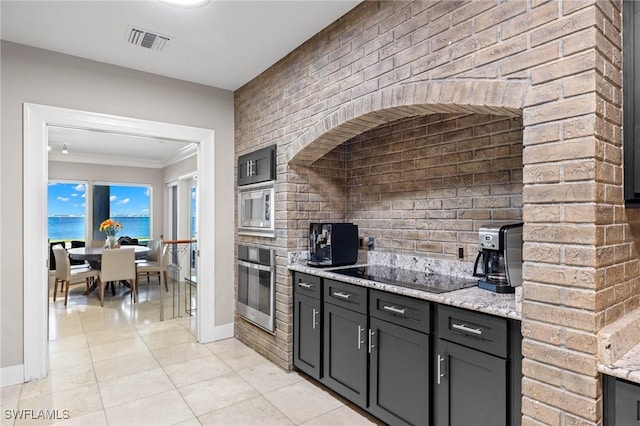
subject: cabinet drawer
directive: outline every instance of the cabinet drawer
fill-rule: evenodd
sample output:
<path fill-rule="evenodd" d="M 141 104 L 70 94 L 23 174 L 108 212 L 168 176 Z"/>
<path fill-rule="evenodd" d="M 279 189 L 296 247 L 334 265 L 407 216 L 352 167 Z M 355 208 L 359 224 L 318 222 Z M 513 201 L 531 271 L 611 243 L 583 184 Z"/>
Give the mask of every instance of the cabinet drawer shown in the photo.
<path fill-rule="evenodd" d="M 367 313 L 367 288 L 347 283 L 335 281 L 328 279 L 324 279 L 324 301 L 357 312 L 365 314 Z"/>
<path fill-rule="evenodd" d="M 505 358 L 507 357 L 508 331 L 507 320 L 485 314 L 451 307 L 443 305 L 438 305 L 438 337 L 450 341 L 491 354 Z"/>
<path fill-rule="evenodd" d="M 425 333 L 430 333 L 430 303 L 422 300 L 386 292 L 375 290 L 370 290 L 370 316 L 374 317 L 408 328 Z"/>
<path fill-rule="evenodd" d="M 294 272 L 293 278 L 293 282 L 294 292 L 298 294 L 303 294 L 309 297 L 319 300 L 321 295 L 321 279 L 320 277 L 302 273 L 298 272 Z"/>

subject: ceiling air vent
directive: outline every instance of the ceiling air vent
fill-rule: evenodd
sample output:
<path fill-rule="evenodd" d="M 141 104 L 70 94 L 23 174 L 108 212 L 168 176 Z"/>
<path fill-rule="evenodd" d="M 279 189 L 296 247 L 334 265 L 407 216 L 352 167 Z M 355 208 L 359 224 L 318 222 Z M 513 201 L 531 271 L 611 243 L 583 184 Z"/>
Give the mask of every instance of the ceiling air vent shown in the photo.
<path fill-rule="evenodd" d="M 135 27 L 129 26 L 126 33 L 126 39 L 127 43 L 135 45 L 152 50 L 161 51 L 165 48 L 170 40 L 170 37 Z"/>

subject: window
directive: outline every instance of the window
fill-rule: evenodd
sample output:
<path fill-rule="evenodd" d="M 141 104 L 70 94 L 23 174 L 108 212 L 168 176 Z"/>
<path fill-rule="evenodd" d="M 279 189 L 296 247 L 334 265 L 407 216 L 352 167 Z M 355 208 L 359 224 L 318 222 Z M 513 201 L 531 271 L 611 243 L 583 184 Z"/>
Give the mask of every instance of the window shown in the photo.
<path fill-rule="evenodd" d="M 94 239 L 104 239 L 104 233 L 98 231 L 100 223 L 107 218 L 118 220 L 123 226 L 118 236 L 127 236 L 144 242 L 151 238 L 151 221 L 150 217 L 151 207 L 151 186 L 145 185 L 93 185 L 93 229 Z"/>
<path fill-rule="evenodd" d="M 50 241 L 60 241 L 85 240 L 86 220 L 86 205 L 85 201 L 86 189 L 86 184 L 77 182 L 66 182 L 50 181 L 48 184 L 48 237 Z"/>

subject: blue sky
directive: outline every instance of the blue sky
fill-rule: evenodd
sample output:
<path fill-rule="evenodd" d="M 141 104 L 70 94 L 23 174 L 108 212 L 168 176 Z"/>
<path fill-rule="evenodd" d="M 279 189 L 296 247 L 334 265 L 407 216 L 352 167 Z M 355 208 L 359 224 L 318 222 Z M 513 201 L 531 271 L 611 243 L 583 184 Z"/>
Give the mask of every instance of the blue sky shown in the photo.
<path fill-rule="evenodd" d="M 86 184 L 70 183 L 50 182 L 48 186 L 48 216 L 63 215 L 68 215 L 85 216 L 85 204 Z M 118 186 L 112 185 L 110 193 L 110 211 L 112 216 L 125 215 L 149 215 L 150 196 L 148 187 L 140 186 Z"/>

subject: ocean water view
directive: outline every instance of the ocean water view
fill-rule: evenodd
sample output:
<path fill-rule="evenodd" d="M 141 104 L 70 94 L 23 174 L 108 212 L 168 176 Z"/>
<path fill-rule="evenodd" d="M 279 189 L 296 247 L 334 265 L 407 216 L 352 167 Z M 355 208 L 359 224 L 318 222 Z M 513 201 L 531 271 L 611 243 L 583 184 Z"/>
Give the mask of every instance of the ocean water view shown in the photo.
<path fill-rule="evenodd" d="M 53 241 L 58 240 L 86 240 L 85 235 L 85 217 L 71 216 L 48 216 L 48 232 L 49 240 Z M 115 216 L 111 218 L 120 222 L 124 227 L 117 233 L 118 237 L 125 236 L 140 239 L 148 239 L 150 236 L 150 220 L 149 216 L 127 216 L 123 217 Z"/>

